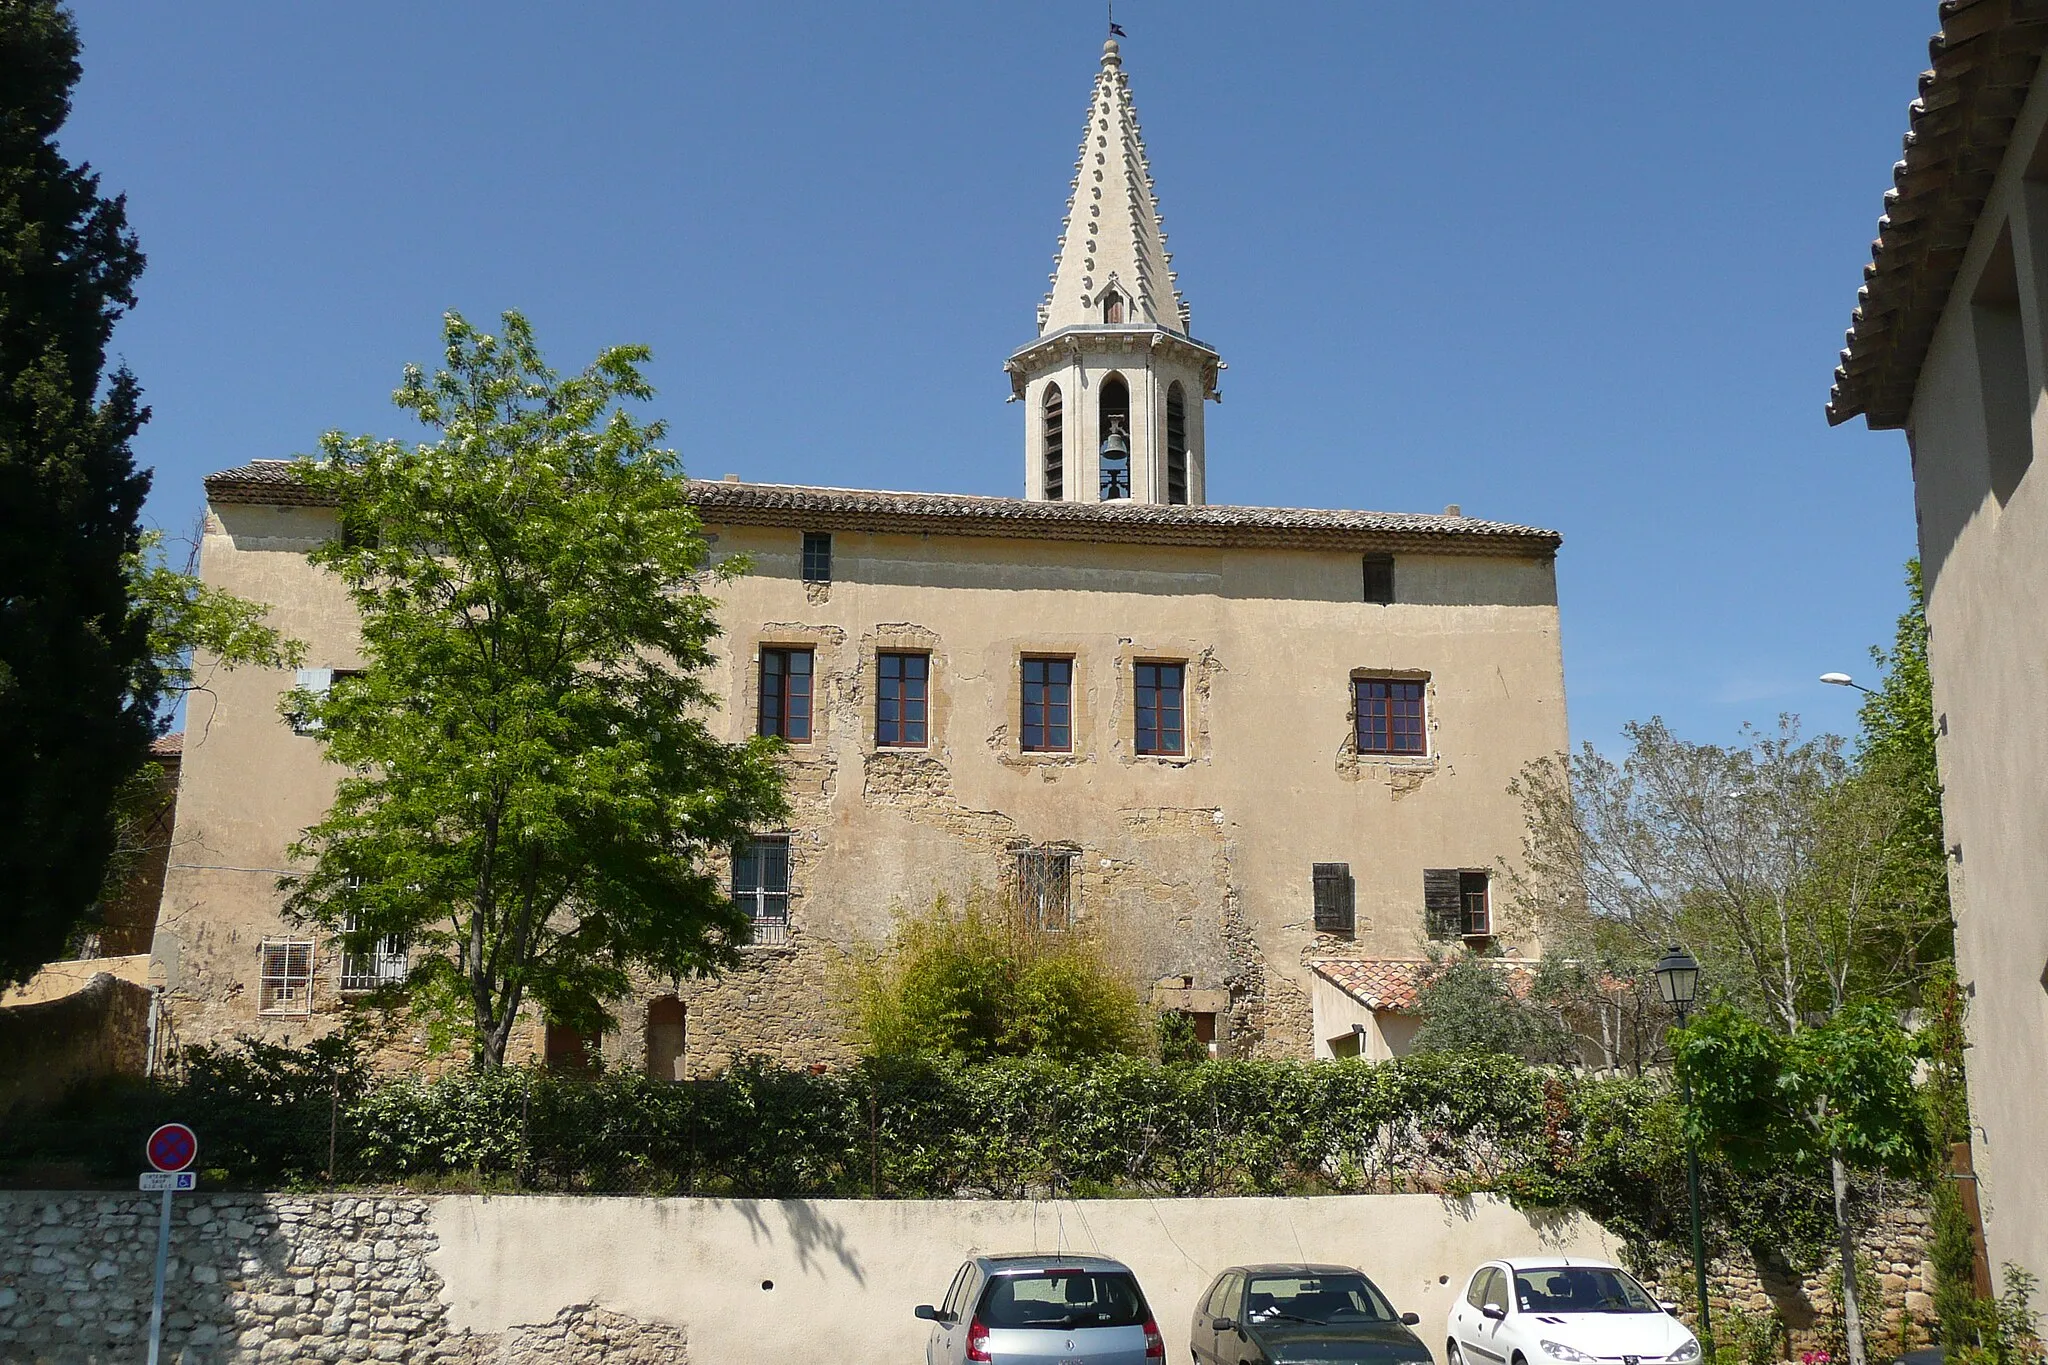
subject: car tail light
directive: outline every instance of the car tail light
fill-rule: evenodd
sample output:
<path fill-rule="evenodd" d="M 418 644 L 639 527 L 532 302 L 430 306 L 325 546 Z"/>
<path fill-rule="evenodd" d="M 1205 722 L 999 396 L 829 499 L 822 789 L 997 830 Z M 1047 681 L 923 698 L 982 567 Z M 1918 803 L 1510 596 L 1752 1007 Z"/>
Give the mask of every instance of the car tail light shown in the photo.
<path fill-rule="evenodd" d="M 1164 1360 L 1166 1356 L 1163 1338 L 1154 1319 L 1148 1316 L 1144 1324 L 1145 1344 L 1145 1359 L 1150 1360 Z"/>
<path fill-rule="evenodd" d="M 989 1330 L 977 1315 L 971 1320 L 967 1337 L 965 1358 L 969 1361 L 980 1362 L 991 1362 L 992 1358 L 987 1345 Z"/>

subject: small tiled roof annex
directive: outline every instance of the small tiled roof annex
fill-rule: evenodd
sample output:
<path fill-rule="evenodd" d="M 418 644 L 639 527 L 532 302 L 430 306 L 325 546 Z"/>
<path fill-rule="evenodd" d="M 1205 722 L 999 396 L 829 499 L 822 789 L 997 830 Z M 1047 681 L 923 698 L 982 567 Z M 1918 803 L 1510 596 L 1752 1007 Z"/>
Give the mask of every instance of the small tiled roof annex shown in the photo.
<path fill-rule="evenodd" d="M 1422 959 L 1322 959 L 1309 962 L 1309 967 L 1374 1012 L 1413 1013 L 1418 1010 L 1424 976 L 1437 965 Z M 1535 963 L 1521 959 L 1485 959 L 1508 975 L 1509 987 L 1518 997 L 1526 993 L 1534 979 Z"/>
<path fill-rule="evenodd" d="M 1014 498 L 691 480 L 691 494 L 705 520 L 712 523 L 1097 542 L 1344 549 L 1404 549 L 1456 554 L 1549 556 L 1562 544 L 1556 531 L 1459 516 L 1236 506 L 1032 501 Z M 321 505 L 329 499 L 302 484 L 287 461 L 259 461 L 206 477 L 207 496 L 215 503 Z"/>
<path fill-rule="evenodd" d="M 1873 429 L 1906 426 L 1919 373 L 2011 136 L 2012 128 L 2048 46 L 2048 0 L 1940 0 L 1940 30 L 1930 41 L 1931 68 L 1919 77 L 1919 96 L 1911 103 L 1903 156 L 1893 167 L 1894 187 L 1884 195 L 1884 209 L 1826 411 L 1831 425 L 1862 415 Z"/>

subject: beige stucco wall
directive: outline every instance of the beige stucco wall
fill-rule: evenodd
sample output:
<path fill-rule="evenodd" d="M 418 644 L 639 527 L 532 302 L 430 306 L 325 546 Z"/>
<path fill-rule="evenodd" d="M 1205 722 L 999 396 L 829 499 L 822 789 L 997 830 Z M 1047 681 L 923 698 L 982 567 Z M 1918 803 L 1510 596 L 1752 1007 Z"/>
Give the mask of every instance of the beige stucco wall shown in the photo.
<path fill-rule="evenodd" d="M 1933 681 L 1960 974 L 1969 998 L 1969 1079 L 1987 1237 L 1993 1264 L 2009 1260 L 2048 1276 L 2048 1165 L 2039 1158 L 2040 1135 L 2048 1129 L 2048 729 L 2048 360 L 2048 187 L 2023 175 L 2048 122 L 2048 84 L 2037 78 L 1920 377 L 1910 427 L 1921 547 L 1927 583 Z M 1971 302 L 2001 232 L 2011 229 L 2024 345 L 2024 392 L 2031 403 L 2031 467 L 2006 498 L 1994 491 L 1980 368 L 1998 361 L 1980 342 Z"/>
<path fill-rule="evenodd" d="M 895 912 L 1002 886 L 1017 844 L 1068 842 L 1080 848 L 1078 911 L 1143 985 L 1186 977 L 1190 988 L 1226 1002 L 1233 1049 L 1310 1054 L 1309 955 L 1414 956 L 1421 943 L 1424 867 L 1490 868 L 1519 849 L 1520 814 L 1504 789 L 1523 764 L 1566 745 L 1554 574 L 1547 558 L 1428 553 L 1398 557 L 1398 605 L 1363 604 L 1357 553 L 1116 545 L 960 536 L 835 533 L 833 583 L 799 581 L 799 528 L 712 527 L 717 555 L 748 554 L 754 570 L 722 590 L 726 636 L 708 685 L 727 702 L 714 727 L 734 741 L 753 732 L 758 648 L 803 643 L 816 649 L 815 739 L 791 750 L 793 901 L 790 945 L 750 950 L 745 969 L 714 982 L 688 983 L 687 1071 L 709 1070 L 753 1049 L 798 1062 L 847 1056 L 835 982 L 847 949 L 888 934 Z M 275 885 L 293 835 L 322 815 L 334 783 L 315 740 L 293 734 L 277 713 L 288 672 L 219 674 L 191 708 L 174 854 L 167 878 L 158 956 L 174 960 L 174 1025 L 186 1042 L 256 1028 L 277 1037 L 329 1026 L 336 965 L 322 944 L 314 1019 L 256 1017 L 258 942 L 281 933 Z M 201 563 L 208 582 L 277 605 L 273 620 L 308 643 L 309 666 L 359 664 L 352 612 L 338 586 L 302 557 L 331 522 L 327 511 L 224 504 L 212 509 Z M 1424 759 L 1374 760 L 1351 752 L 1350 677 L 1361 670 L 1427 678 L 1431 752 Z M 932 737 L 924 751 L 877 751 L 873 743 L 874 653 L 893 646 L 931 651 Z M 1075 658 L 1075 752 L 1055 757 L 1018 752 L 1018 659 L 1028 652 Z M 1187 661 L 1189 753 L 1167 760 L 1132 752 L 1132 664 L 1143 658 Z M 1357 885 L 1357 941 L 1314 935 L 1309 870 L 1315 861 L 1349 862 Z M 668 987 L 645 982 L 606 1047 L 618 1064 L 642 1065 L 646 999 Z M 1532 955 L 1538 945 L 1509 922 L 1501 942 Z"/>
<path fill-rule="evenodd" d="M 961 1259 L 981 1251 L 1085 1251 L 1117 1256 L 1135 1271 L 1165 1335 L 1168 1360 L 1185 1359 L 1193 1304 L 1215 1273 L 1234 1263 L 1304 1260 L 1358 1265 L 1386 1291 L 1398 1309 L 1422 1315 L 1418 1333 L 1442 1362 L 1440 1334 L 1452 1295 L 1475 1265 L 1494 1256 L 1548 1252 L 1612 1258 L 1618 1249 L 1597 1224 L 1574 1215 L 1540 1223 L 1491 1198 L 1459 1203 L 1421 1194 L 1303 1199 L 1131 1200 L 1082 1202 L 634 1200 L 555 1198 L 444 1198 L 433 1206 L 439 1246 L 430 1263 L 446 1284 L 450 1327 L 498 1334 L 517 1324 L 548 1322 L 564 1306 L 593 1302 L 638 1319 L 687 1327 L 692 1358 L 712 1362 L 818 1359 L 857 1365 L 919 1359 L 929 1330 L 910 1310 L 941 1298 Z"/>

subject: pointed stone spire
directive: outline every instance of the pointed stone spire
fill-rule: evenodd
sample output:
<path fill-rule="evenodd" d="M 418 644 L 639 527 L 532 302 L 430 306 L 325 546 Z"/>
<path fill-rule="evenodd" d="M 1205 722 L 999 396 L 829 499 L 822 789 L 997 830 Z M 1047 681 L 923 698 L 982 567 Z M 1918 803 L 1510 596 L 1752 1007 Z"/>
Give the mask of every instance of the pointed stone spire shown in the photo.
<path fill-rule="evenodd" d="M 1214 349 L 1190 336 L 1188 307 L 1175 287 L 1156 198 L 1118 44 L 1113 36 L 1104 46 L 1070 195 L 1052 289 L 1038 309 L 1038 334 L 1005 361 L 1013 398 L 1025 404 L 1025 495 L 1028 499 L 1200 505 L 1206 499 L 1205 401 L 1216 401 L 1222 361 Z"/>
<path fill-rule="evenodd" d="M 1105 42 L 1071 189 L 1051 289 L 1040 308 L 1040 335 L 1067 327 L 1097 325 L 1112 321 L 1162 327 L 1186 335 L 1189 329 L 1188 307 L 1175 286 L 1153 183 L 1118 44 L 1114 37 Z M 1122 305 L 1111 303 L 1112 290 Z"/>

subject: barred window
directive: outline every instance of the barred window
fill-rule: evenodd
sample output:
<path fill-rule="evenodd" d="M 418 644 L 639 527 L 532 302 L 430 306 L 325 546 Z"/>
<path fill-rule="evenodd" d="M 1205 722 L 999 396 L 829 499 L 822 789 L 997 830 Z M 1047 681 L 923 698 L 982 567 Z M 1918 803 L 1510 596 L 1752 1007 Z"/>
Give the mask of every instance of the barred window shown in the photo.
<path fill-rule="evenodd" d="M 832 579 L 832 535 L 827 532 L 804 532 L 802 539 L 802 580 L 809 582 L 829 583 Z"/>
<path fill-rule="evenodd" d="M 1354 884 L 1347 863 L 1314 863 L 1312 869 L 1314 927 L 1317 932 L 1349 937 L 1355 933 L 1355 903 Z"/>
<path fill-rule="evenodd" d="M 339 989 L 344 992 L 370 991 L 406 980 L 409 966 L 407 945 L 403 935 L 389 934 L 376 939 L 368 951 L 357 953 L 343 948 L 340 959 Z M 343 935 L 353 934 L 358 928 L 358 919 L 352 912 L 344 920 Z"/>
<path fill-rule="evenodd" d="M 1362 754 L 1421 756 L 1427 754 L 1424 690 L 1423 682 L 1376 678 L 1354 678 L 1354 705 L 1357 751 Z"/>
<path fill-rule="evenodd" d="M 750 916 L 753 944 L 781 944 L 788 940 L 790 888 L 788 837 L 766 836 L 752 839 L 732 850 L 732 900 Z"/>
<path fill-rule="evenodd" d="M 792 742 L 807 742 L 811 739 L 813 664 L 813 651 L 807 648 L 765 648 L 760 651 L 758 733 L 767 736 L 776 736 Z"/>
<path fill-rule="evenodd" d="M 1021 667 L 1022 708 L 1021 712 L 1020 747 L 1025 752 L 1067 752 L 1072 749 L 1071 704 L 1072 659 L 1022 659 Z"/>
<path fill-rule="evenodd" d="M 1136 751 L 1142 755 L 1181 755 L 1184 751 L 1184 665 L 1177 663 L 1138 663 L 1135 668 L 1135 733 Z"/>
<path fill-rule="evenodd" d="M 1065 931 L 1073 926 L 1072 870 L 1076 854 L 1071 849 L 1034 848 L 1019 851 L 1016 856 L 1017 904 L 1033 926 L 1045 931 Z"/>
<path fill-rule="evenodd" d="M 927 743 L 927 719 L 929 655 L 921 653 L 883 653 L 878 655 L 878 677 L 876 727 L 876 744 L 883 747 L 921 747 Z"/>
<path fill-rule="evenodd" d="M 260 945 L 260 971 L 259 1012 L 269 1014 L 308 1014 L 311 1008 L 314 942 L 310 940 L 287 939 L 283 940 L 264 939 Z"/>

